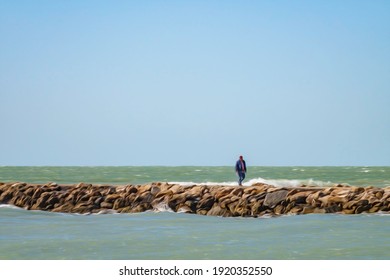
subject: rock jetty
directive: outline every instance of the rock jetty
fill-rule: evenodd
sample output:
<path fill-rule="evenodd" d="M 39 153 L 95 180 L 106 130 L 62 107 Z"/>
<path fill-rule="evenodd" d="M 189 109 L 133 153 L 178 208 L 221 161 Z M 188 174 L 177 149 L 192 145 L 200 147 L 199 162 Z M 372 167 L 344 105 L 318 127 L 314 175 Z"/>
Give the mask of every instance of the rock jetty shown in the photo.
<path fill-rule="evenodd" d="M 358 214 L 363 213 L 390 212 L 390 187 L 383 188 L 369 187 L 357 187 L 341 185 L 335 185 L 327 188 L 304 186 L 291 188 L 281 187 L 258 183 L 251 186 L 195 185 L 187 186 L 159 182 L 142 185 L 113 186 L 109 185 L 95 185 L 83 183 L 71 185 L 60 185 L 55 183 L 41 184 L 32 184 L 17 182 L 10 183 L 0 183 L 0 204 L 11 204 L 29 210 L 37 210 L 70 213 L 132 213 L 148 211 L 166 211 L 181 212 L 204 215 L 231 217 L 239 216 L 244 217 L 276 216 L 290 214 L 330 213 Z"/>

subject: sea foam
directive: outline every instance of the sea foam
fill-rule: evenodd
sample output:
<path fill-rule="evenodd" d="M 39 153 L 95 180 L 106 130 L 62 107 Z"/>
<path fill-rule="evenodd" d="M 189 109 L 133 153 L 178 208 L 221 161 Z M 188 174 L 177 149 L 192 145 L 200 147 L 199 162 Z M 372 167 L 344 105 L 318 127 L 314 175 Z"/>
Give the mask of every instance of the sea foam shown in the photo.
<path fill-rule="evenodd" d="M 250 179 L 244 183 L 243 181 L 243 186 L 249 187 L 255 184 L 261 183 L 262 184 L 270 185 L 278 187 L 299 187 L 303 186 L 324 187 L 330 187 L 334 185 L 334 183 L 329 181 L 328 182 L 310 179 L 265 179 L 260 177 L 258 178 Z M 202 185 L 215 186 L 221 185 L 226 186 L 236 186 L 239 184 L 236 182 L 231 182 L 233 181 L 229 182 L 169 182 L 169 184 L 176 184 L 184 186 Z"/>

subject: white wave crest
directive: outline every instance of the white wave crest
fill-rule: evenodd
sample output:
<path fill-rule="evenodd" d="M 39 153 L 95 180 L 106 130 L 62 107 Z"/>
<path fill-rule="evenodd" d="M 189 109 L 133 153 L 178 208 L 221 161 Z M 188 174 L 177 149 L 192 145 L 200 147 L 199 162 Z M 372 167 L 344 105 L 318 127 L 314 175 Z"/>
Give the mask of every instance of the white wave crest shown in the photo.
<path fill-rule="evenodd" d="M 19 207 L 18 207 L 14 205 L 8 204 L 0 204 L 0 208 L 4 208 L 19 209 L 24 209 Z"/>
<path fill-rule="evenodd" d="M 256 179 L 251 179 L 248 183 L 251 185 L 258 183 L 259 183 L 276 186 L 277 187 L 299 187 L 305 185 L 305 186 L 322 187 L 329 187 L 334 185 L 335 184 L 329 181 L 327 182 L 317 180 L 309 179 L 270 179 L 258 178 Z"/>
<path fill-rule="evenodd" d="M 203 182 L 199 183 L 195 182 L 167 182 L 170 184 L 175 184 L 183 186 L 203 185 L 212 186 L 218 185 L 229 186 L 236 186 L 239 184 L 236 182 Z M 245 183 L 249 186 L 250 186 L 249 183 Z"/>
<path fill-rule="evenodd" d="M 278 187 L 299 187 L 305 185 L 305 186 L 320 187 L 330 187 L 335 184 L 329 181 L 327 182 L 318 180 L 308 179 L 265 179 L 260 177 L 258 178 L 251 179 L 245 182 L 243 182 L 243 186 L 247 186 L 248 187 L 253 185 L 259 183 L 270 185 Z M 203 185 L 214 186 L 220 185 L 227 186 L 236 186 L 239 184 L 236 182 L 204 182 L 200 183 L 194 182 L 169 182 L 169 184 L 175 184 L 183 186 Z"/>
<path fill-rule="evenodd" d="M 153 208 L 154 212 L 174 212 L 166 203 L 162 202 L 161 203 L 154 205 Z"/>

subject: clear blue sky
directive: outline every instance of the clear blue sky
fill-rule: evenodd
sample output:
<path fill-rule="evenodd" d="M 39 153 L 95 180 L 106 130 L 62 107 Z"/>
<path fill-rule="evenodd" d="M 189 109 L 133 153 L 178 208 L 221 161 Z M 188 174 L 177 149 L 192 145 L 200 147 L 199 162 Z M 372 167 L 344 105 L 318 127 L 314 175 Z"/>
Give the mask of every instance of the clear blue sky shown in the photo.
<path fill-rule="evenodd" d="M 282 1 L 17 1 L 0 1 L 0 165 L 232 165 L 241 153 L 250 165 L 390 165 L 390 1 Z"/>

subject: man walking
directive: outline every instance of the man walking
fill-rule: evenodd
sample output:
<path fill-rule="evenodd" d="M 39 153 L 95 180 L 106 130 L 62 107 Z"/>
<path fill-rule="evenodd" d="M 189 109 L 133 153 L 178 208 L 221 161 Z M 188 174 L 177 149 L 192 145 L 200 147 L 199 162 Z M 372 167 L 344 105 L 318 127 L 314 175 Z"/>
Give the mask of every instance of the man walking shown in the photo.
<path fill-rule="evenodd" d="M 245 178 L 245 175 L 247 171 L 246 166 L 245 160 L 243 160 L 243 156 L 240 156 L 238 161 L 236 163 L 235 169 L 238 176 L 239 180 L 238 179 L 239 186 L 242 186 L 242 182 Z"/>

